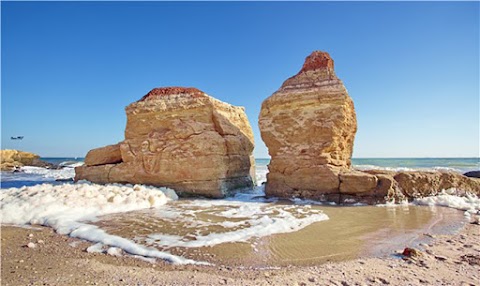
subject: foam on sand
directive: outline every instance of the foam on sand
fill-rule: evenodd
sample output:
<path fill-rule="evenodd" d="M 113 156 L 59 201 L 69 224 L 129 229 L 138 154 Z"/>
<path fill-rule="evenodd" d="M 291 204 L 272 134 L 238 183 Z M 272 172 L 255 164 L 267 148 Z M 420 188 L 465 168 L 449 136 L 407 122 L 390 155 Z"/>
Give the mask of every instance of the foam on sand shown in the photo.
<path fill-rule="evenodd" d="M 249 243 L 255 248 L 256 239 L 277 234 L 295 232 L 317 222 L 328 220 L 328 216 L 318 209 L 302 201 L 295 205 L 290 202 L 281 202 L 276 198 L 266 198 L 263 187 L 258 187 L 252 190 L 237 194 L 233 197 L 219 200 L 195 199 L 177 200 L 177 196 L 173 190 L 139 185 L 99 185 L 87 182 L 81 182 L 74 184 L 65 184 L 59 185 L 45 184 L 28 187 L 6 189 L 0 193 L 0 201 L 2 209 L 2 223 L 22 225 L 42 225 L 51 227 L 60 233 L 95 243 L 86 251 L 105 253 L 118 256 L 124 253 L 150 261 L 157 258 L 180 264 L 207 264 L 168 253 L 164 251 L 172 247 L 189 248 L 209 247 L 224 243 Z M 107 233 L 114 232 L 115 228 L 109 230 L 109 219 L 120 219 L 130 226 L 129 216 L 140 221 L 140 226 L 146 221 L 155 225 L 167 225 L 171 227 L 157 229 L 131 239 Z M 171 232 L 158 233 L 158 229 L 169 229 Z"/>
<path fill-rule="evenodd" d="M 294 232 L 304 228 L 310 224 L 328 219 L 328 217 L 319 210 L 313 210 L 305 211 L 305 207 L 300 207 L 300 210 L 296 210 L 297 206 L 291 207 L 267 204 L 246 203 L 242 207 L 234 206 L 230 206 L 240 213 L 231 215 L 214 208 L 209 213 L 210 216 L 215 216 L 222 219 L 215 221 L 205 221 L 193 220 L 194 214 L 189 219 L 189 215 L 182 219 L 185 224 L 184 227 L 191 230 L 186 236 L 177 236 L 165 234 L 151 234 L 144 239 L 147 244 L 168 247 L 181 247 L 192 248 L 209 246 L 213 246 L 224 243 L 235 242 L 247 242 L 252 239 L 283 233 Z M 218 232 L 209 232 L 205 235 L 201 235 L 202 230 L 213 227 L 219 227 L 224 231 Z M 140 236 L 136 240 L 143 240 Z M 232 221 L 228 218 L 236 218 Z M 303 214 L 308 212 L 308 216 Z"/>
<path fill-rule="evenodd" d="M 59 233 L 97 243 L 93 249 L 98 249 L 115 247 L 133 255 L 163 259 L 175 263 L 182 264 L 197 263 L 197 262 L 154 249 L 139 245 L 130 240 L 117 236 L 109 234 L 96 226 L 86 223 L 90 221 L 95 221 L 100 216 L 113 213 L 126 212 L 150 208 L 158 208 L 178 198 L 174 191 L 166 188 L 157 188 L 138 185 L 99 185 L 86 182 L 81 183 L 57 185 L 45 184 L 28 187 L 6 189 L 0 193 L 0 199 L 2 211 L 2 223 L 17 224 L 38 224 L 51 227 Z M 111 250 L 107 249 L 106 253 L 120 253 L 115 249 Z"/>
<path fill-rule="evenodd" d="M 237 242 L 254 243 L 253 239 L 284 233 L 295 232 L 317 222 L 328 220 L 328 216 L 318 209 L 314 209 L 311 205 L 296 205 L 280 203 L 275 199 L 265 199 L 262 187 L 258 187 L 247 193 L 238 193 L 233 197 L 221 200 L 189 200 L 179 201 L 169 205 L 155 214 L 158 219 L 176 225 L 184 234 L 155 233 L 144 236 L 136 236 L 135 241 L 143 241 L 149 245 L 154 245 L 166 248 L 175 247 L 193 248 L 214 246 L 219 244 Z"/>

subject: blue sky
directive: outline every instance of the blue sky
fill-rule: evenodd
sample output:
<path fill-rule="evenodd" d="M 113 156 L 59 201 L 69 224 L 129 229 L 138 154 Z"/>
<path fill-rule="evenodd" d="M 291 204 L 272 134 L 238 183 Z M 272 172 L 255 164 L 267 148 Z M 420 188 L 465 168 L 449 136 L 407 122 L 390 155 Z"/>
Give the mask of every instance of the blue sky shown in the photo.
<path fill-rule="evenodd" d="M 479 2 L 454 3 L 450 2 L 275 2 L 203 2 L 140 2 L 1 2 L 1 124 L 2 148 L 14 148 L 34 152 L 44 156 L 84 156 L 89 149 L 122 141 L 126 121 L 124 107 L 140 98 L 155 86 L 192 86 L 231 104 L 245 106 L 256 138 L 255 157 L 268 157 L 267 150 L 260 137 L 257 122 L 262 101 L 278 89 L 284 80 L 298 72 L 306 56 L 314 50 L 327 50 L 334 59 L 337 76 L 342 79 L 355 103 L 358 121 L 358 128 L 353 157 L 479 157 Z M 23 141 L 11 141 L 10 136 L 25 135 Z"/>

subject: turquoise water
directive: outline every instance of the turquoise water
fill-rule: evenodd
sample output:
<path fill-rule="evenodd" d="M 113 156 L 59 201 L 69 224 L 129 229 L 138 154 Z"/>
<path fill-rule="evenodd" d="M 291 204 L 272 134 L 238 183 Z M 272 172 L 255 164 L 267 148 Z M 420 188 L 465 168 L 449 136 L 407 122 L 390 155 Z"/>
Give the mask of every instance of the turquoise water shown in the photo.
<path fill-rule="evenodd" d="M 63 165 L 67 164 L 71 162 L 83 162 L 85 158 L 81 157 L 42 157 L 41 160 L 58 165 Z"/>
<path fill-rule="evenodd" d="M 480 158 L 356 158 L 352 160 L 352 164 L 356 167 L 363 169 L 371 167 L 378 167 L 398 169 L 431 169 L 438 170 L 445 169 L 464 173 L 465 172 L 480 169 Z"/>
<path fill-rule="evenodd" d="M 480 158 L 353 158 L 352 163 L 353 167 L 361 170 L 372 169 L 376 169 L 407 170 L 448 170 L 463 173 L 475 170 L 480 170 Z M 266 166 L 270 161 L 270 159 L 256 159 L 257 166 Z"/>

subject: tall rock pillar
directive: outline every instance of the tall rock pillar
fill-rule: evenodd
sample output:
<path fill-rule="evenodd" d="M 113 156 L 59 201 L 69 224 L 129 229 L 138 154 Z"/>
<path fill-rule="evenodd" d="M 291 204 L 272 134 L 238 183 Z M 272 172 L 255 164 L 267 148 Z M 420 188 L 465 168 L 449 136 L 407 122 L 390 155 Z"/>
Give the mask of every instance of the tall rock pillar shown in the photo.
<path fill-rule="evenodd" d="M 336 77 L 334 70 L 334 61 L 327 52 L 316 51 L 307 57 L 303 66 L 299 73 L 285 81 L 277 91 L 263 102 L 259 119 L 259 125 L 262 138 L 268 148 L 271 159 L 267 180 L 266 191 L 267 195 L 283 197 L 305 197 L 316 198 L 324 194 L 339 193 L 340 187 L 340 174 L 350 169 L 354 138 L 357 128 L 356 116 L 353 102 L 341 80 Z"/>

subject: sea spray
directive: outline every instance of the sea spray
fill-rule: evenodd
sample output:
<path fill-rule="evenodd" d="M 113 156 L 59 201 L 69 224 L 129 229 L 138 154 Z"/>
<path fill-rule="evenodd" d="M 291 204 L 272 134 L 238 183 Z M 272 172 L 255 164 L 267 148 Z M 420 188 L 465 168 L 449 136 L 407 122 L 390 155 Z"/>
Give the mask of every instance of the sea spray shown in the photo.
<path fill-rule="evenodd" d="M 2 223 L 17 224 L 38 224 L 51 227 L 61 234 L 65 234 L 74 237 L 110 247 L 114 247 L 122 249 L 129 254 L 163 259 L 178 264 L 190 264 L 198 262 L 137 244 L 130 240 L 107 233 L 96 226 L 86 223 L 97 220 L 99 216 L 115 213 L 132 211 L 150 208 L 158 208 L 178 198 L 173 190 L 165 188 L 158 188 L 139 185 L 120 185 L 116 184 L 100 185 L 84 182 L 76 184 L 66 184 L 58 185 L 44 184 L 28 187 L 6 189 L 0 193 L 0 200 L 2 211 Z M 110 250 L 110 252 L 119 252 Z"/>
<path fill-rule="evenodd" d="M 442 206 L 456 209 L 465 211 L 465 213 L 468 217 L 471 214 L 476 214 L 480 212 L 480 199 L 477 195 L 468 193 L 464 196 L 459 196 L 451 195 L 452 190 L 447 190 L 435 196 L 431 196 L 422 198 L 416 198 L 412 203 L 419 205 L 438 206 Z"/>
<path fill-rule="evenodd" d="M 2 210 L 2 222 L 13 224 L 37 224 L 51 227 L 59 233 L 95 243 L 87 251 L 119 255 L 122 251 L 134 255 L 150 258 L 158 258 L 180 264 L 205 264 L 137 243 L 141 240 L 148 245 L 153 245 L 165 248 L 176 247 L 195 248 L 231 242 L 248 242 L 253 239 L 281 233 L 295 232 L 317 222 L 328 220 L 328 216 L 318 209 L 312 209 L 310 205 L 297 205 L 278 203 L 276 199 L 265 199 L 263 187 L 257 187 L 249 192 L 239 193 L 233 197 L 221 200 L 195 199 L 173 202 L 178 197 L 172 189 L 151 187 L 140 185 L 101 185 L 85 182 L 74 184 L 66 184 L 58 185 L 44 184 L 28 187 L 6 189 L 0 193 L 0 199 Z M 110 215 L 116 216 L 120 213 L 143 210 L 156 208 L 157 219 L 177 224 L 183 229 L 192 231 L 184 236 L 152 233 L 144 237 L 138 237 L 132 240 L 109 233 L 93 223 L 108 221 Z M 201 235 L 203 229 L 208 231 L 210 227 L 219 227 L 224 230 Z M 216 221 L 201 219 L 205 215 L 216 218 Z"/>

